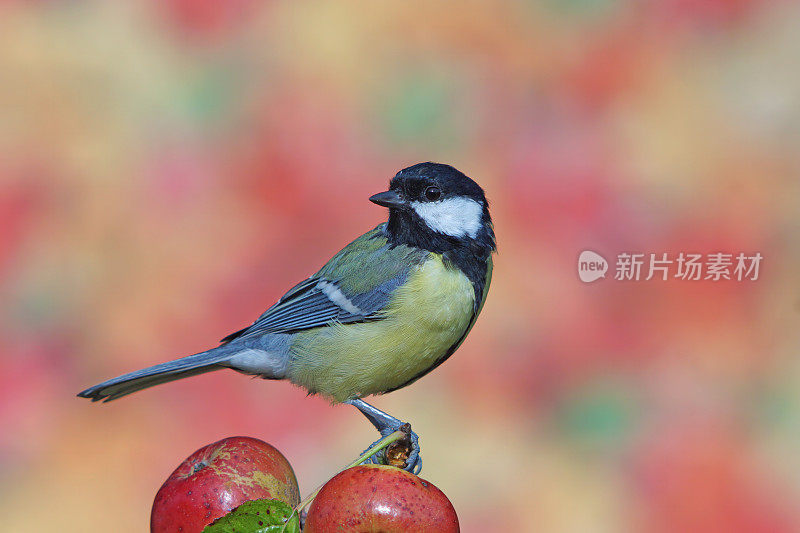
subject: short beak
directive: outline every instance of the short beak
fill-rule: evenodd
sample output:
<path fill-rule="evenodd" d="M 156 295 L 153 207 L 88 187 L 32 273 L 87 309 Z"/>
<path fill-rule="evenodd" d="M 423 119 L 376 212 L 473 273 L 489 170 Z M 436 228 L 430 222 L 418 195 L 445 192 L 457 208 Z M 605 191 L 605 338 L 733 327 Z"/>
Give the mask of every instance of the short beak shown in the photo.
<path fill-rule="evenodd" d="M 374 195 L 369 198 L 370 201 L 378 205 L 390 208 L 397 208 L 405 205 L 405 201 L 401 197 L 396 191 L 391 190 L 379 193 Z"/>

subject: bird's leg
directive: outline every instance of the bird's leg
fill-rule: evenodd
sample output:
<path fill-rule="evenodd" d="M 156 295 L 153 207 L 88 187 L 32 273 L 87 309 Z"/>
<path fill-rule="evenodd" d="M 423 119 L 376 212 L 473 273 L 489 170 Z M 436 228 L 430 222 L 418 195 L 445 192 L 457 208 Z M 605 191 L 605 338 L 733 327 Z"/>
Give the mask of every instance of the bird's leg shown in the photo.
<path fill-rule="evenodd" d="M 360 399 L 354 399 L 343 402 L 356 407 L 373 425 L 379 432 L 382 438 L 401 428 L 406 423 L 373 406 Z M 422 462 L 420 455 L 419 436 L 411 430 L 410 434 L 411 448 L 406 461 L 405 471 L 406 470 L 417 475 L 421 470 Z M 385 455 L 382 451 L 374 456 L 369 460 L 374 463 L 386 464 Z"/>

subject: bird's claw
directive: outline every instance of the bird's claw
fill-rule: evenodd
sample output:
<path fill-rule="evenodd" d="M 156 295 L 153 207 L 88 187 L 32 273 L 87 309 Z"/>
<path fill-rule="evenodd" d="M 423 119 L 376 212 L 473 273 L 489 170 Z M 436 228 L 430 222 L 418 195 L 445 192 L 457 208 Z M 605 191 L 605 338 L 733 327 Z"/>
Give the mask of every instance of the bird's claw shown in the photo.
<path fill-rule="evenodd" d="M 381 440 L 396 431 L 401 430 L 406 434 L 405 438 L 399 440 L 390 445 L 385 449 L 371 456 L 366 462 L 377 464 L 389 464 L 396 466 L 416 475 L 421 471 L 422 463 L 420 453 L 419 436 L 411 430 L 411 426 L 365 402 L 361 399 L 352 399 L 345 402 L 357 408 L 373 425 L 381 433 L 381 438 L 370 446 L 368 450 L 372 449 Z"/>
<path fill-rule="evenodd" d="M 381 438 L 371 444 L 368 450 L 373 448 L 384 438 L 399 430 L 403 431 L 406 435 L 404 438 L 394 442 L 379 452 L 371 456 L 366 462 L 374 464 L 380 464 L 396 466 L 416 475 L 420 473 L 422 466 L 422 460 L 420 454 L 421 449 L 419 443 L 419 436 L 412 430 L 409 423 L 399 423 L 399 424 L 385 427 L 379 430 Z"/>

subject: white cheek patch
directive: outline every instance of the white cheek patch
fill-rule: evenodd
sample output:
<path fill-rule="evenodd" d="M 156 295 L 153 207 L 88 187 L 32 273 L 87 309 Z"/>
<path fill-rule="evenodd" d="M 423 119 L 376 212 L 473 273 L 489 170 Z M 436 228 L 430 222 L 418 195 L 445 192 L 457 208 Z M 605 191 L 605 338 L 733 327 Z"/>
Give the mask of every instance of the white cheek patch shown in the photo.
<path fill-rule="evenodd" d="M 481 203 L 466 197 L 458 197 L 432 202 L 411 202 L 411 206 L 432 230 L 454 237 L 462 237 L 466 235 L 475 238 L 481 226 L 483 207 Z"/>

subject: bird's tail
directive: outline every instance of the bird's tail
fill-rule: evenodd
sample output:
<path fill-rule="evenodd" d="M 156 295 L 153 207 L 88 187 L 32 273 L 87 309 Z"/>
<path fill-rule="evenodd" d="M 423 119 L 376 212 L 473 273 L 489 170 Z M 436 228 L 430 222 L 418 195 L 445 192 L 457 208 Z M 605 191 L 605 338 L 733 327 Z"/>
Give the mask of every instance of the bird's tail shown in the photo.
<path fill-rule="evenodd" d="M 224 368 L 221 364 L 231 356 L 225 345 L 211 350 L 153 366 L 114 378 L 89 388 L 79 393 L 79 397 L 89 398 L 93 401 L 103 401 L 107 402 L 146 388 L 172 381 Z"/>

